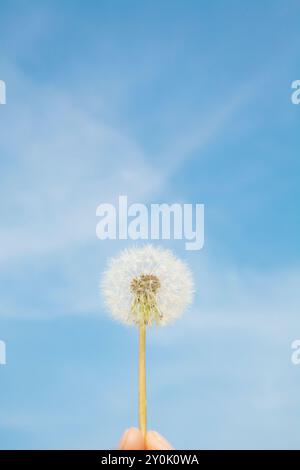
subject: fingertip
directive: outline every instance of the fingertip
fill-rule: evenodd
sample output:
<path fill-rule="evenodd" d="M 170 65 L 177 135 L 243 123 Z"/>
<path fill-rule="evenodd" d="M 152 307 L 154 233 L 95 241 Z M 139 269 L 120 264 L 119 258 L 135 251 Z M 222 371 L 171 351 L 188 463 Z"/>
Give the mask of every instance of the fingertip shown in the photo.
<path fill-rule="evenodd" d="M 142 450 L 145 448 L 144 439 L 142 433 L 139 429 L 135 428 L 132 427 L 125 431 L 120 441 L 119 446 L 119 450 Z"/>
<path fill-rule="evenodd" d="M 172 450 L 173 448 L 171 445 L 165 438 L 155 431 L 148 431 L 146 437 L 146 449 L 149 450 Z"/>

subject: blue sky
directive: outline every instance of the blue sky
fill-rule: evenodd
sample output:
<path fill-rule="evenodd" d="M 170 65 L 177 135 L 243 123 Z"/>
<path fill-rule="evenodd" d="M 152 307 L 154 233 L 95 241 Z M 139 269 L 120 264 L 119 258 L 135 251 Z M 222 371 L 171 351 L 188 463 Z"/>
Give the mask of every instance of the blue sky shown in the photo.
<path fill-rule="evenodd" d="M 112 322 L 105 312 L 98 289 L 99 278 L 109 256 L 130 245 L 130 241 L 101 241 L 96 238 L 96 207 L 102 202 L 114 202 L 119 194 L 127 194 L 131 202 L 197 202 L 205 204 L 205 248 L 198 252 L 186 252 L 182 241 L 162 243 L 188 262 L 195 276 L 197 291 L 194 304 L 183 318 L 170 327 L 149 332 L 148 353 L 149 426 L 165 434 L 177 448 L 299 448 L 300 368 L 291 364 L 291 341 L 300 337 L 300 283 L 299 216 L 300 178 L 299 149 L 300 107 L 291 104 L 291 82 L 300 78 L 299 1 L 116 1 L 36 1 L 24 2 L 1 0 L 0 77 L 7 85 L 7 104 L 0 107 L 0 337 L 7 345 L 7 366 L 0 366 L 0 448 L 113 448 L 125 428 L 136 424 L 137 379 L 136 372 L 137 332 Z"/>

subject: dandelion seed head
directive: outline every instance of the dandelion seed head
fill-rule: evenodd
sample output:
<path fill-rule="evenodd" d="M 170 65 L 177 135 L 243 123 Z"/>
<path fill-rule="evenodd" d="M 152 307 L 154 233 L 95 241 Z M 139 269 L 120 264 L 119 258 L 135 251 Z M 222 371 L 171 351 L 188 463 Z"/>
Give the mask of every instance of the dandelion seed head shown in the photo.
<path fill-rule="evenodd" d="M 122 251 L 119 256 L 111 259 L 108 268 L 101 281 L 101 288 L 107 308 L 115 319 L 127 324 L 152 324 L 165 325 L 180 316 L 192 300 L 194 290 L 192 276 L 187 266 L 170 251 L 150 245 L 135 247 Z"/>

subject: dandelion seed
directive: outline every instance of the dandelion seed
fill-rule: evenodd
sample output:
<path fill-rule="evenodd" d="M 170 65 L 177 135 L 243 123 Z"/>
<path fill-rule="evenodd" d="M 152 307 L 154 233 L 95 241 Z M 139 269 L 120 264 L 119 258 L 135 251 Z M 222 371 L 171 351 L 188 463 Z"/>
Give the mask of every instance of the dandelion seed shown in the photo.
<path fill-rule="evenodd" d="M 119 256 L 110 261 L 109 266 L 102 279 L 101 286 L 106 305 L 114 318 L 126 324 L 139 326 L 139 424 L 144 436 L 146 432 L 146 388 L 145 355 L 146 327 L 154 323 L 158 325 L 166 325 L 181 315 L 187 306 L 191 303 L 193 295 L 193 281 L 190 271 L 184 263 L 175 257 L 171 251 L 149 245 L 142 247 L 124 250 Z"/>

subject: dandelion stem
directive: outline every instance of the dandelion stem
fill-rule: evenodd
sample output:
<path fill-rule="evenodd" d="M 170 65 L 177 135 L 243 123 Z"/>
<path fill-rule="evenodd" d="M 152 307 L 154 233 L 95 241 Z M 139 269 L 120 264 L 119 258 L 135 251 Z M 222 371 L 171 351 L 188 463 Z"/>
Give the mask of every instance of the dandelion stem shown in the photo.
<path fill-rule="evenodd" d="M 139 326 L 139 426 L 142 433 L 145 439 L 147 427 L 147 411 L 146 388 L 146 326 L 144 323 Z"/>

